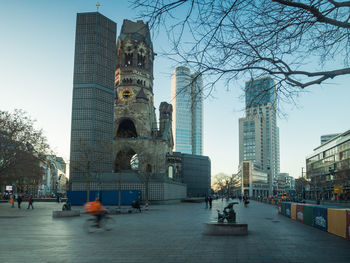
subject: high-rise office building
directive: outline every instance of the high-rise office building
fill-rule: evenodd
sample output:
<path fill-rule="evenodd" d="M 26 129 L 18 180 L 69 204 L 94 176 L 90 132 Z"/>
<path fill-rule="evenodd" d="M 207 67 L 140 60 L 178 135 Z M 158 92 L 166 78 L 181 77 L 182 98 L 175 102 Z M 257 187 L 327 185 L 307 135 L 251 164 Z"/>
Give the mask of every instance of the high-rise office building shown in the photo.
<path fill-rule="evenodd" d="M 76 23 L 75 55 L 74 64 L 73 96 L 72 107 L 71 132 L 70 173 L 71 182 L 83 180 L 87 171 L 97 173 L 108 172 L 112 172 L 113 167 L 112 156 L 112 151 L 106 149 L 112 147 L 113 141 L 114 92 L 114 83 L 116 64 L 116 23 L 97 12 L 89 13 L 78 13 Z M 83 168 L 82 163 L 89 166 Z"/>
<path fill-rule="evenodd" d="M 202 139 L 203 137 L 202 133 L 203 123 L 203 98 L 202 94 L 203 86 L 202 77 L 199 73 L 191 74 L 190 70 L 186 67 L 176 67 L 172 75 L 171 90 L 172 104 L 173 108 L 172 129 L 174 133 L 174 151 L 176 151 L 189 154 L 202 155 L 203 147 Z"/>
<path fill-rule="evenodd" d="M 279 150 L 279 131 L 276 122 L 276 92 L 273 80 L 269 77 L 265 77 L 263 78 L 246 82 L 246 117 L 239 119 L 239 159 L 240 163 L 249 160 L 253 162 L 255 166 L 268 174 L 268 181 L 270 194 L 271 194 L 274 181 L 279 172 L 280 167 Z"/>

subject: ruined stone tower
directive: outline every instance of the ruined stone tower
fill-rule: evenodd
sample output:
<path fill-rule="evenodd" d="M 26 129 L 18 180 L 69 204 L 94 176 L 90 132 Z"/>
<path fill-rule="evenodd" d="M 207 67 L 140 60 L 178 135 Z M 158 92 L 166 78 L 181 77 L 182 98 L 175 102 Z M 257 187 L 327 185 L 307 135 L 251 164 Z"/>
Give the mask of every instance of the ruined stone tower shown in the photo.
<path fill-rule="evenodd" d="M 172 110 L 171 105 L 163 102 L 162 105 L 161 129 L 158 129 L 155 111 L 153 93 L 153 66 L 154 54 L 148 26 L 141 21 L 133 22 L 128 20 L 124 20 L 119 37 L 117 41 L 117 67 L 115 75 L 115 84 L 116 94 L 114 110 L 114 171 L 117 172 L 128 170 L 136 170 L 132 166 L 132 160 L 137 157 L 135 164 L 139 172 L 165 173 L 167 169 L 166 156 L 167 153 L 172 153 L 173 141 L 171 129 L 171 118 Z"/>

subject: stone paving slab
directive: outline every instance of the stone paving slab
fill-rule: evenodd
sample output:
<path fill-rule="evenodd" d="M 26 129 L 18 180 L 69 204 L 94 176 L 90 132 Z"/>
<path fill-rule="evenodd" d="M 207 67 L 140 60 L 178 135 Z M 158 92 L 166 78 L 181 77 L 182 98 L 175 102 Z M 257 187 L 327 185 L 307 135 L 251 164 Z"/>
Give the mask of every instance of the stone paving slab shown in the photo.
<path fill-rule="evenodd" d="M 81 217 L 61 218 L 52 218 L 52 211 L 59 210 L 62 204 L 52 203 L 34 203 L 35 209 L 26 209 L 27 203 L 23 202 L 22 209 L 10 208 L 10 204 L 0 204 L 0 262 L 163 262 L 284 262 L 338 262 L 350 262 L 350 241 L 279 215 L 275 206 L 252 201 L 247 209 L 241 204 L 235 206 L 239 223 L 248 223 L 248 236 L 203 236 L 204 224 L 216 219 L 216 209 L 222 209 L 227 205 L 226 201 L 214 200 L 212 210 L 204 209 L 205 203 L 186 203 L 166 205 L 151 206 L 149 211 L 139 213 L 112 215 L 116 221 L 115 228 L 108 232 L 98 232 L 91 234 L 84 232 L 82 225 L 89 216 L 83 213 Z M 82 207 L 72 207 L 80 211 Z"/>

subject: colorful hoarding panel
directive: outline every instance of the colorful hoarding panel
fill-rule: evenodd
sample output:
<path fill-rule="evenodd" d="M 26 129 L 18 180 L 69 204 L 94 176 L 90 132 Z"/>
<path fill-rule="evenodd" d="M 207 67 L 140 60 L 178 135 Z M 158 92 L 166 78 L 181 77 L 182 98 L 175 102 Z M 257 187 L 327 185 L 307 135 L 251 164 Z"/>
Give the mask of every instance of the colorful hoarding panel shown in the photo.
<path fill-rule="evenodd" d="M 347 239 L 349 239 L 350 241 L 350 210 L 347 210 L 346 212 L 347 220 L 346 229 L 347 235 Z"/>
<path fill-rule="evenodd" d="M 291 203 L 286 203 L 285 206 L 285 216 L 290 217 L 291 217 Z"/>
<path fill-rule="evenodd" d="M 297 204 L 292 203 L 291 206 L 291 217 L 290 215 L 291 219 L 296 220 L 296 210 Z"/>
<path fill-rule="evenodd" d="M 304 205 L 297 204 L 296 207 L 296 220 L 302 223 L 304 222 Z"/>
<path fill-rule="evenodd" d="M 282 214 L 282 202 L 278 202 L 278 210 L 279 214 Z"/>
<path fill-rule="evenodd" d="M 327 207 L 321 206 L 315 206 L 314 209 L 314 227 L 318 228 L 324 231 L 327 231 L 328 227 L 327 214 Z"/>
<path fill-rule="evenodd" d="M 314 226 L 314 208 L 313 206 L 305 205 L 304 206 L 304 224 L 311 225 L 309 226 Z"/>
<path fill-rule="evenodd" d="M 346 221 L 347 223 L 346 216 L 346 210 L 342 209 L 327 208 L 328 226 L 328 232 L 342 237 L 346 238 Z"/>

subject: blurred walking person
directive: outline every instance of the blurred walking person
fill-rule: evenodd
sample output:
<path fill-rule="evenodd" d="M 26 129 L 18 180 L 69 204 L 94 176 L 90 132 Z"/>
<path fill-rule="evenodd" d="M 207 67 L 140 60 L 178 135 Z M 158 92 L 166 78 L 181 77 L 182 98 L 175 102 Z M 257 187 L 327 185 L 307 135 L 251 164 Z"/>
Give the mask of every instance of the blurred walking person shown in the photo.
<path fill-rule="evenodd" d="M 22 197 L 18 194 L 17 199 L 18 207 L 20 210 L 21 207 Z"/>
<path fill-rule="evenodd" d="M 212 200 L 213 202 L 212 196 L 209 196 L 209 201 L 208 199 L 209 203 L 209 207 L 211 210 L 212 206 Z"/>
<path fill-rule="evenodd" d="M 31 195 L 30 198 L 28 200 L 28 205 L 27 209 L 31 208 L 30 207 L 31 205 L 32 209 L 34 209 L 33 204 L 33 199 Z"/>
<path fill-rule="evenodd" d="M 209 200 L 208 196 L 205 196 L 205 208 L 208 209 L 208 204 Z"/>
<path fill-rule="evenodd" d="M 14 208 L 14 198 L 12 194 L 9 201 L 10 205 L 11 203 L 11 208 Z"/>

